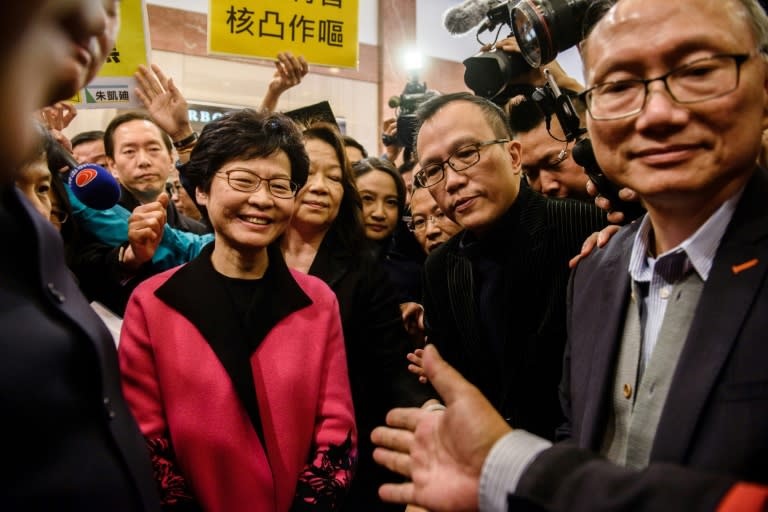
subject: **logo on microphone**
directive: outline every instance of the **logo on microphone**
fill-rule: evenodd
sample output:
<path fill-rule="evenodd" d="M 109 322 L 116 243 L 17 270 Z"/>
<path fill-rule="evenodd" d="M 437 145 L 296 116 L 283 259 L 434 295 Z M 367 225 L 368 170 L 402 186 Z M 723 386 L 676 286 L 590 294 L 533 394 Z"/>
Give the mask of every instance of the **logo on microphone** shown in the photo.
<path fill-rule="evenodd" d="M 97 170 L 86 168 L 79 171 L 75 177 L 75 185 L 82 188 L 95 179 L 98 175 Z"/>

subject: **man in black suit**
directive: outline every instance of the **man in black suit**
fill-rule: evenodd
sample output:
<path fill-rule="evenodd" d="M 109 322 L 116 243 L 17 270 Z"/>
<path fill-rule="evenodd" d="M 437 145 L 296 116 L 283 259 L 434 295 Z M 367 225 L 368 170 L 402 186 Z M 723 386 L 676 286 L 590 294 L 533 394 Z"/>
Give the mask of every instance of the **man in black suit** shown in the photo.
<path fill-rule="evenodd" d="M 533 509 L 580 511 L 621 510 L 714 510 L 738 480 L 768 483 L 768 382 L 766 333 L 768 300 L 768 172 L 756 164 L 768 107 L 768 19 L 756 0 L 620 0 L 602 17 L 581 47 L 587 81 L 588 125 L 598 161 L 608 176 L 638 193 L 649 213 L 640 221 L 622 229 L 607 246 L 582 261 L 574 273 L 568 298 L 569 335 L 561 389 L 563 408 L 568 419 L 561 432 L 569 442 L 553 445 L 527 432 L 509 429 L 481 396 L 428 349 L 424 369 L 438 391 L 446 394 L 447 413 L 439 416 L 404 410 L 389 413 L 389 424 L 416 430 L 416 444 L 406 433 L 384 429 L 374 433 L 375 440 L 412 453 L 412 466 L 400 457 L 397 467 L 411 469 L 416 486 L 381 489 L 388 499 L 417 502 L 439 512 L 460 503 L 486 510 Z M 384 451 L 377 458 L 392 468 L 395 453 Z M 423 477 L 425 467 L 431 468 L 430 480 L 441 482 L 439 491 Z M 468 436 L 463 418 L 472 418 L 473 434 Z M 460 467 L 463 486 L 450 485 Z M 423 457 L 425 446 L 441 456 Z M 450 496 L 437 494 L 447 488 L 459 490 Z"/>
<path fill-rule="evenodd" d="M 3 472 L 0 481 L 0 507 L 10 511 L 121 511 L 160 510 L 145 444 L 121 392 L 115 348 L 110 334 L 81 295 L 65 265 L 61 238 L 49 220 L 32 208 L 13 186 L 13 169 L 23 162 L 32 146 L 32 109 L 69 97 L 95 73 L 114 41 L 118 4 L 117 0 L 35 0 L 15 4 L 11 12 L 0 21 L 0 99 L 4 116 L 0 131 L 0 155 L 5 166 L 0 175 L 0 232 L 6 244 L 0 254 L 0 405 L 4 418 Z"/>
<path fill-rule="evenodd" d="M 505 113 L 492 102 L 465 92 L 437 97 L 424 104 L 417 114 L 419 124 L 416 145 L 419 162 L 415 180 L 428 189 L 443 212 L 465 229 L 433 252 L 425 264 L 424 306 L 428 337 L 468 379 L 480 388 L 510 423 L 551 439 L 562 420 L 557 394 L 565 336 L 565 294 L 569 270 L 567 260 L 577 253 L 585 238 L 605 225 L 603 213 L 592 205 L 569 199 L 549 200 L 520 184 L 521 156 L 526 149 L 512 139 Z"/>

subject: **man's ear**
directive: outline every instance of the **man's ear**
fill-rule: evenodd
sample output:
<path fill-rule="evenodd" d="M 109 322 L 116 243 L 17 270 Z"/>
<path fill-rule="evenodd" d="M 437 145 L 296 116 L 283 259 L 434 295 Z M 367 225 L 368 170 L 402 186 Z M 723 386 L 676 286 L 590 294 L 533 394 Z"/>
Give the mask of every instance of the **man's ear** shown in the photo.
<path fill-rule="evenodd" d="M 509 154 L 515 170 L 515 174 L 519 174 L 521 172 L 522 154 L 522 144 L 517 140 L 511 140 L 507 145 L 507 150 Z"/>
<path fill-rule="evenodd" d="M 196 187 L 195 192 L 195 198 L 198 205 L 203 206 L 207 206 L 208 196 L 208 194 L 200 189 L 200 187 Z"/>
<path fill-rule="evenodd" d="M 115 179 L 119 181 L 119 177 L 117 171 L 117 167 L 116 167 L 114 159 L 108 156 L 106 158 L 107 163 L 107 167 L 110 172 Z"/>

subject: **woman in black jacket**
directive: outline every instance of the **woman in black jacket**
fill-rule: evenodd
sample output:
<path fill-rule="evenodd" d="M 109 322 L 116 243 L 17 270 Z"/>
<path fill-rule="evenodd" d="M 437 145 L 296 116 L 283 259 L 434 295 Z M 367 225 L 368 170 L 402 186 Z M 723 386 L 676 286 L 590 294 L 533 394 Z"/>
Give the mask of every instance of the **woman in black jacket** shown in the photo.
<path fill-rule="evenodd" d="M 395 406 L 420 405 L 430 397 L 428 388 L 421 386 L 407 370 L 408 339 L 402 324 L 398 298 L 387 277 L 367 243 L 362 224 L 360 200 L 340 136 L 333 125 L 316 124 L 304 131 L 305 144 L 310 160 L 310 173 L 306 184 L 299 192 L 293 219 L 282 239 L 281 246 L 287 266 L 324 279 L 336 294 L 340 305 L 359 440 L 359 462 L 345 510 L 356 511 L 394 510 L 392 506 L 382 503 L 377 494 L 378 485 L 392 479 L 390 473 L 372 461 L 371 429 L 384 422 L 387 411 Z"/>

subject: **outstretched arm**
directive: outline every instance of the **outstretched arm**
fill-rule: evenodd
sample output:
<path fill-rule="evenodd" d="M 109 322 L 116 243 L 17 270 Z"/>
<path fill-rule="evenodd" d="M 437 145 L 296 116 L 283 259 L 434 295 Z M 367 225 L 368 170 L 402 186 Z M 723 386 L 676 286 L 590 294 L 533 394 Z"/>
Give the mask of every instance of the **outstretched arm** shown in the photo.
<path fill-rule="evenodd" d="M 141 65 L 134 75 L 138 83 L 136 90 L 137 95 L 145 106 L 155 123 L 167 133 L 175 143 L 188 139 L 194 131 L 189 120 L 188 109 L 188 103 L 171 78 L 166 76 L 158 65 L 152 64 L 151 69 Z M 180 158 L 184 163 L 188 158 L 188 153 L 185 149 L 191 150 L 193 143 L 187 148 L 178 148 Z"/>
<path fill-rule="evenodd" d="M 290 52 L 280 52 L 275 63 L 276 69 L 272 80 L 269 84 L 260 108 L 262 110 L 271 112 L 275 110 L 279 99 L 282 94 L 289 89 L 299 84 L 303 78 L 308 73 L 309 68 L 307 63 L 303 56 L 294 57 Z"/>
<path fill-rule="evenodd" d="M 427 408 L 394 408 L 387 416 L 387 427 L 379 427 L 373 431 L 371 438 L 378 447 L 374 452 L 375 460 L 391 470 L 410 478 L 412 482 L 382 485 L 380 495 L 385 501 L 416 504 L 434 512 L 474 510 L 478 509 L 480 475 L 484 460 L 496 441 L 512 430 L 507 423 L 493 408 L 476 387 L 471 384 L 441 358 L 434 346 L 428 345 L 424 351 L 424 371 L 437 392 L 441 395 L 446 406 L 444 411 Z"/>

